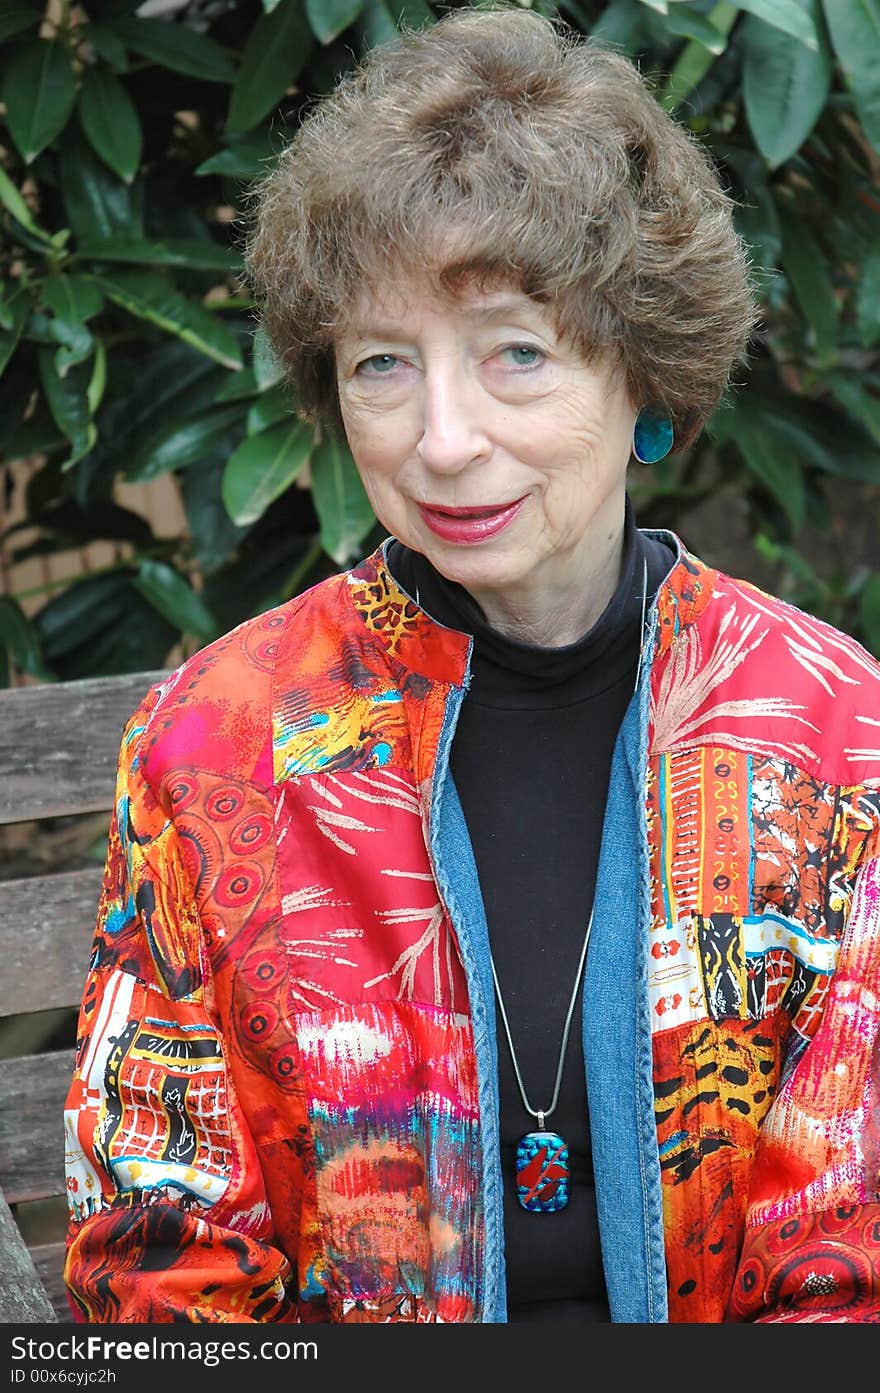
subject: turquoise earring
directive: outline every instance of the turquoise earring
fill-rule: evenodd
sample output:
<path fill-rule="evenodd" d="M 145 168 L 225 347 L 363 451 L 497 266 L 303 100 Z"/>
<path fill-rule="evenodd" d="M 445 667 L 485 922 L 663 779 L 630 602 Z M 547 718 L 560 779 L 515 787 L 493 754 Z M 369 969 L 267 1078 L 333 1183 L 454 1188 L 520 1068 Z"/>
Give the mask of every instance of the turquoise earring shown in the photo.
<path fill-rule="evenodd" d="M 674 437 L 672 419 L 666 411 L 653 411 L 648 408 L 641 408 L 638 414 L 633 431 L 633 454 L 640 463 L 652 464 L 664 458 L 671 450 Z"/>

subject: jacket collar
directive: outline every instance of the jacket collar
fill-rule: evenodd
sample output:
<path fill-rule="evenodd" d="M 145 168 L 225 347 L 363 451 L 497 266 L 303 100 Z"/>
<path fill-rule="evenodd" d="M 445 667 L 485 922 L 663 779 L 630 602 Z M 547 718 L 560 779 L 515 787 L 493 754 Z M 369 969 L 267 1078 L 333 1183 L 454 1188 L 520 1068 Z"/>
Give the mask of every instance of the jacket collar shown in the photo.
<path fill-rule="evenodd" d="M 349 596 L 364 625 L 396 666 L 457 688 L 467 686 L 471 636 L 442 625 L 419 606 L 414 598 L 406 593 L 393 576 L 385 559 L 389 538 L 347 574 Z M 713 593 L 716 573 L 686 549 L 678 536 L 669 530 L 649 530 L 649 534 L 667 543 L 676 552 L 676 560 L 660 586 L 656 597 L 655 658 L 666 652 L 680 632 L 692 625 L 704 610 Z"/>
<path fill-rule="evenodd" d="M 717 573 L 688 551 L 675 533 L 663 530 L 654 531 L 648 530 L 649 534 L 663 540 L 675 550 L 677 559 L 659 588 L 655 602 L 657 617 L 655 636 L 655 657 L 659 657 L 669 649 L 679 633 L 696 622 L 710 601 L 714 590 Z"/>
<path fill-rule="evenodd" d="M 471 641 L 470 636 L 441 625 L 426 612 L 401 588 L 389 569 L 385 555 L 390 538 L 347 574 L 349 597 L 372 639 L 384 649 L 393 666 L 417 673 L 431 680 L 458 687 L 467 686 Z"/>

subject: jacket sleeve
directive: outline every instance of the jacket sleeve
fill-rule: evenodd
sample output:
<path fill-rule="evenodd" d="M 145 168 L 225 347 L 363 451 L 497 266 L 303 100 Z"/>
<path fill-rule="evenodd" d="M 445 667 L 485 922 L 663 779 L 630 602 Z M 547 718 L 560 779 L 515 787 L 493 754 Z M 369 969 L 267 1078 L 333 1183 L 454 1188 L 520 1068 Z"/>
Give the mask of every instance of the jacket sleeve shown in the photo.
<path fill-rule="evenodd" d="M 873 851 L 859 869 L 821 1024 L 765 1117 L 754 1160 L 743 1249 L 731 1298 L 730 1319 L 769 1322 L 880 1322 L 880 858 L 875 837 Z"/>
<path fill-rule="evenodd" d="M 296 1321 L 296 1302 L 289 1297 L 290 1263 L 273 1243 L 271 1219 L 257 1153 L 227 1070 L 222 1036 L 210 1007 L 212 985 L 190 877 L 175 826 L 154 797 L 137 757 L 139 738 L 157 697 L 154 690 L 131 719 L 124 734 L 94 946 L 80 1009 L 74 1071 L 64 1110 L 69 1218 L 65 1278 L 74 1319 L 89 1322 L 152 1322 Z"/>

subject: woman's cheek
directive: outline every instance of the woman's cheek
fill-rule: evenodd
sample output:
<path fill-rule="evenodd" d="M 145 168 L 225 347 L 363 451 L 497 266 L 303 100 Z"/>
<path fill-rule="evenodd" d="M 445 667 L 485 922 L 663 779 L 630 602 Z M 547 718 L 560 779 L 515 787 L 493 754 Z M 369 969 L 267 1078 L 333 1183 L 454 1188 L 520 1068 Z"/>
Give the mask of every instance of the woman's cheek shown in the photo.
<path fill-rule="evenodd" d="M 358 469 L 368 499 L 377 518 L 383 526 L 391 527 L 396 495 L 388 476 L 378 467 L 363 466 L 359 462 Z"/>

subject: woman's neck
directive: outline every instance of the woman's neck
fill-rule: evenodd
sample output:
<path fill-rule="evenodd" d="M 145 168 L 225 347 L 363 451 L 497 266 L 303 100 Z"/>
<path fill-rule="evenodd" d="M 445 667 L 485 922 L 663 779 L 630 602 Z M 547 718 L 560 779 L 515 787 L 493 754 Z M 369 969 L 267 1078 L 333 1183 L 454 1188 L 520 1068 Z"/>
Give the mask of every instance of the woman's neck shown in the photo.
<path fill-rule="evenodd" d="M 554 557 L 549 564 L 564 572 L 564 579 L 558 581 L 554 576 L 543 577 L 540 585 L 494 589 L 469 589 L 469 593 L 480 607 L 488 624 L 501 635 L 518 642 L 545 648 L 559 648 L 575 643 L 590 630 L 605 611 L 619 584 L 623 549 L 624 529 L 622 520 L 619 528 L 599 545 L 595 546 L 583 565 L 573 574 L 564 558 Z"/>

